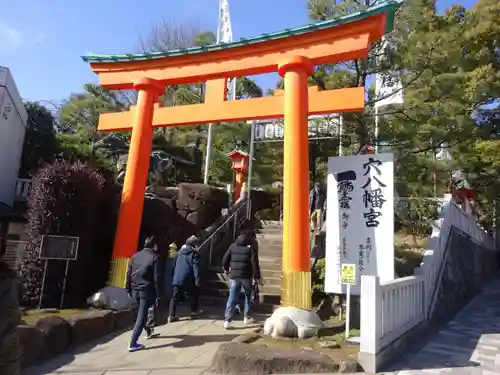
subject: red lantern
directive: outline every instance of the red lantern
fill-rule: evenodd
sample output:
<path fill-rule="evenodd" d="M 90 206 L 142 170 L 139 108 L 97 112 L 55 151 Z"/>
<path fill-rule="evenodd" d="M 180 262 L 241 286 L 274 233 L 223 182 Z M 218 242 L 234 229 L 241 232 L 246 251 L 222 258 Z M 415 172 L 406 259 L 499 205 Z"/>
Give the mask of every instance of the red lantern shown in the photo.
<path fill-rule="evenodd" d="M 375 151 L 374 147 L 370 146 L 371 145 L 366 145 L 365 148 L 365 154 L 374 154 L 375 152 Z"/>
<path fill-rule="evenodd" d="M 243 173 L 247 172 L 248 168 L 249 158 L 248 154 L 238 150 L 235 150 L 228 154 L 228 156 L 231 160 L 232 162 L 232 170 L 236 173 Z"/>

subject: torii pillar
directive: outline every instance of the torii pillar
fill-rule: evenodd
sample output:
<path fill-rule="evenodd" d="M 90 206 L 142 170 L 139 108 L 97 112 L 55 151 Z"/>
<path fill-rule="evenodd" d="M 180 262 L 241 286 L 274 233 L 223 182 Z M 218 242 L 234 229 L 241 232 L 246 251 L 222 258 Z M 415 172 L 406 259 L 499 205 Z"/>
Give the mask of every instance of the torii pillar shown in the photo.
<path fill-rule="evenodd" d="M 141 78 L 134 83 L 133 87 L 138 93 L 137 105 L 133 115 L 132 124 L 133 129 L 131 138 L 126 172 L 124 180 L 120 207 L 113 251 L 113 257 L 109 281 L 113 285 L 124 286 L 129 261 L 138 245 L 144 202 L 144 195 L 146 188 L 153 137 L 153 129 L 152 125 L 155 103 L 160 95 L 164 93 L 164 87 L 155 80 L 148 78 Z"/>
<path fill-rule="evenodd" d="M 284 185 L 283 206 L 285 214 L 283 224 L 283 248 L 282 305 L 300 307 L 306 309 L 311 308 L 312 298 L 310 263 L 310 243 L 308 198 L 309 194 L 308 131 L 308 89 L 307 82 L 314 69 L 312 62 L 308 58 L 301 56 L 296 56 L 280 62 L 278 72 L 284 80 Z"/>

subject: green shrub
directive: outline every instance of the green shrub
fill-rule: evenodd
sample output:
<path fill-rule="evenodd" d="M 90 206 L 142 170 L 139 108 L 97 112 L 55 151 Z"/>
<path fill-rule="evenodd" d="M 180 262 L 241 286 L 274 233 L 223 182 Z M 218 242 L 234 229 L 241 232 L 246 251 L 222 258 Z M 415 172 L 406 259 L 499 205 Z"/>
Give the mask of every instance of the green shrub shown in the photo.
<path fill-rule="evenodd" d="M 65 299 L 67 306 L 81 305 L 94 290 L 96 280 L 100 278 L 96 271 L 96 264 L 109 257 L 112 250 L 99 248 L 99 238 L 108 212 L 110 197 L 104 194 L 105 179 L 98 171 L 81 162 L 72 163 L 58 159 L 54 164 L 47 165 L 39 170 L 33 180 L 33 189 L 28 200 L 28 231 L 29 241 L 20 267 L 23 290 L 23 304 L 28 307 L 36 306 L 40 297 L 43 272 L 43 262 L 38 258 L 42 235 L 58 235 L 79 237 L 78 259 L 70 263 L 66 288 Z M 48 265 L 43 294 L 46 306 L 55 307 L 59 304 L 66 263 L 65 261 L 51 260 Z"/>
<path fill-rule="evenodd" d="M 315 264 L 313 268 L 311 277 L 312 279 L 312 285 L 313 291 L 318 292 L 323 292 L 324 290 L 325 276 L 325 259 L 318 259 Z"/>

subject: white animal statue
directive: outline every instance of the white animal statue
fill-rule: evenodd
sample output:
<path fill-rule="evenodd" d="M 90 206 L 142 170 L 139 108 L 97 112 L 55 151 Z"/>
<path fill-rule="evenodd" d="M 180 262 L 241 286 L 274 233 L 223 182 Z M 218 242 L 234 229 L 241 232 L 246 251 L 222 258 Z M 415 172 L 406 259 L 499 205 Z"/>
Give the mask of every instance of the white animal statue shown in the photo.
<path fill-rule="evenodd" d="M 298 338 L 303 339 L 312 337 L 318 333 L 319 329 L 323 327 L 323 323 L 316 313 L 309 311 L 293 307 L 280 307 L 265 321 L 264 328 L 264 334 L 270 335 L 274 338 L 283 337 Z"/>

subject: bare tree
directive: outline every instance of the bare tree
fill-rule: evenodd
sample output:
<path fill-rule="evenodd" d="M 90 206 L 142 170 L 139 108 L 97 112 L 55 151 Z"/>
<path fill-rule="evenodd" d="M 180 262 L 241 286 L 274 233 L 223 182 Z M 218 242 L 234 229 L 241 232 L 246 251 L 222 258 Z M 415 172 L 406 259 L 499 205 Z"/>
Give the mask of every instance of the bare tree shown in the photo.
<path fill-rule="evenodd" d="M 193 21 L 184 22 L 180 23 L 163 19 L 161 21 L 152 24 L 150 32 L 146 35 L 139 38 L 139 50 L 144 53 L 153 52 L 163 52 L 171 50 L 186 48 L 193 46 L 196 36 L 203 32 L 199 22 Z"/>

